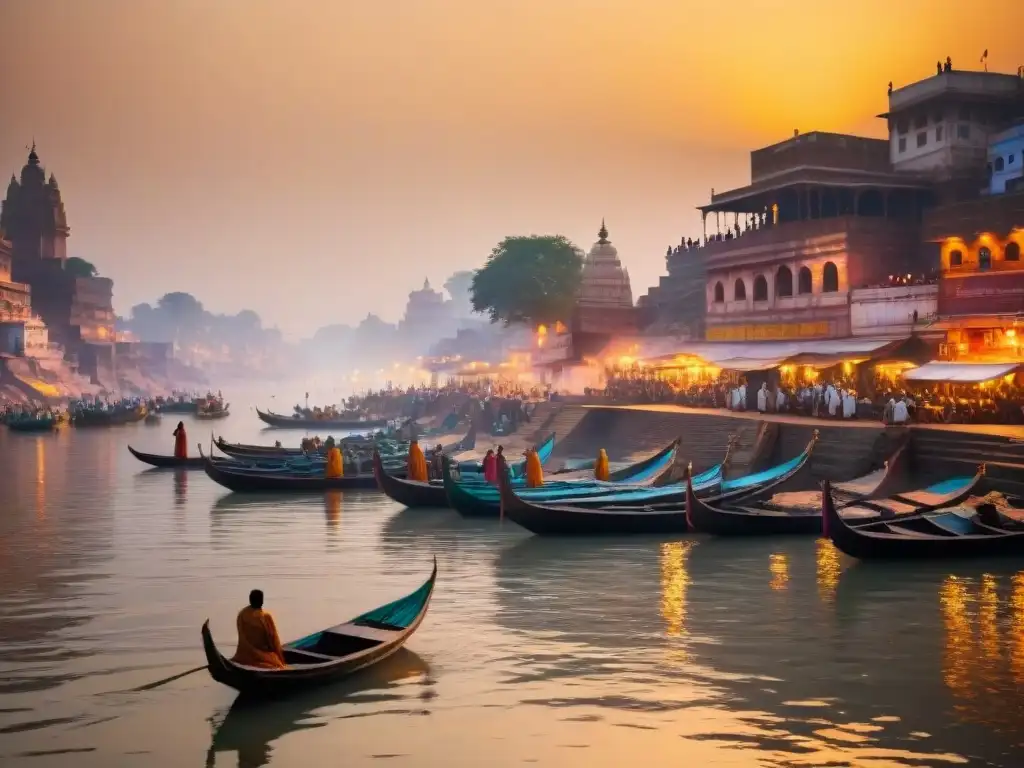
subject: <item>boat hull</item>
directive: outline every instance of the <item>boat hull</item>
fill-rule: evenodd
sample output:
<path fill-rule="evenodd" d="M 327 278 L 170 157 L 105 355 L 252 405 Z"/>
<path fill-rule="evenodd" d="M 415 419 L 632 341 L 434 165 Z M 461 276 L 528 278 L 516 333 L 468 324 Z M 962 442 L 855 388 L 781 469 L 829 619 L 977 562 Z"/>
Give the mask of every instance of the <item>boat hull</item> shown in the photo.
<path fill-rule="evenodd" d="M 255 492 L 318 492 L 327 490 L 374 489 L 378 486 L 373 474 L 350 475 L 337 478 L 327 478 L 320 474 L 294 474 L 286 472 L 262 472 L 229 468 L 207 458 L 203 466 L 207 475 L 216 482 L 232 491 L 244 493 Z"/>
<path fill-rule="evenodd" d="M 129 445 L 128 450 L 135 458 L 151 466 L 161 468 L 200 469 L 204 466 L 205 461 L 203 457 L 188 457 L 183 459 L 174 456 L 160 455 L 145 453 L 135 450 Z"/>
<path fill-rule="evenodd" d="M 299 417 L 290 417 L 261 411 L 257 408 L 257 415 L 262 421 L 272 427 L 282 429 L 319 430 L 333 429 L 338 430 L 366 430 L 387 427 L 388 419 L 381 419 L 362 421 L 358 420 L 344 419 L 329 420 L 325 419 L 311 419 Z"/>

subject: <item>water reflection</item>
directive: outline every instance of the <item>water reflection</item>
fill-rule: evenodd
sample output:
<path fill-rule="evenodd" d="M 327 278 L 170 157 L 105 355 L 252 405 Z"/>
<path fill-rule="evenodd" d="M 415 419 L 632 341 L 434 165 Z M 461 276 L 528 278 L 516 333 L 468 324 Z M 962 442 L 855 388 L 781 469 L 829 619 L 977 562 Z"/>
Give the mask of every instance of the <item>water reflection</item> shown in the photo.
<path fill-rule="evenodd" d="M 773 553 L 769 559 L 769 569 L 772 575 L 770 586 L 772 590 L 777 591 L 785 590 L 789 582 L 789 565 L 787 555 L 780 553 Z"/>
<path fill-rule="evenodd" d="M 385 715 L 429 714 L 428 703 L 433 697 L 429 666 L 425 660 L 411 651 L 403 649 L 377 665 L 335 684 L 273 702 L 249 702 L 239 697 L 226 712 L 217 713 L 209 719 L 213 730 L 212 742 L 207 753 L 206 764 L 210 768 L 215 765 L 217 753 L 236 752 L 238 768 L 259 768 L 271 764 L 274 742 L 298 730 L 327 727 L 335 719 L 370 717 Z"/>
<path fill-rule="evenodd" d="M 328 529 L 332 534 L 336 534 L 341 522 L 343 492 L 339 491 L 326 491 L 324 498 L 324 505 L 327 524 Z"/>
<path fill-rule="evenodd" d="M 186 504 L 187 498 L 189 471 L 182 469 L 175 469 L 173 479 L 173 490 L 174 506 L 181 510 Z"/>
<path fill-rule="evenodd" d="M 830 540 L 826 538 L 820 538 L 816 541 L 817 563 L 817 577 L 818 593 L 821 600 L 826 603 L 830 603 L 834 601 L 841 571 L 840 560 L 840 554 Z"/>
<path fill-rule="evenodd" d="M 665 542 L 660 546 L 661 584 L 661 614 L 666 623 L 666 634 L 670 637 L 680 637 L 686 633 L 686 593 L 689 582 L 685 564 L 686 557 L 694 542 L 690 541 Z"/>

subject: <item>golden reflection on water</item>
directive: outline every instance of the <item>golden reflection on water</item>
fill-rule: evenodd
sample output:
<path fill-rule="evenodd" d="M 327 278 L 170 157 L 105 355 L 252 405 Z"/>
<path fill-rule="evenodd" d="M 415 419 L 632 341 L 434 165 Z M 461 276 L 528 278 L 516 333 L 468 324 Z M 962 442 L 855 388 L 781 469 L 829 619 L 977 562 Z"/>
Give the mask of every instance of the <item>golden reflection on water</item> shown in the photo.
<path fill-rule="evenodd" d="M 1019 572 L 1012 577 L 1012 588 L 1009 599 L 1010 606 L 1009 639 L 1009 653 L 1014 681 L 1019 685 L 1024 685 L 1024 572 Z"/>
<path fill-rule="evenodd" d="M 840 576 L 840 559 L 838 551 L 829 539 L 820 537 L 817 541 L 816 559 L 817 571 L 817 583 L 819 596 L 823 602 L 830 603 L 834 600 Z"/>
<path fill-rule="evenodd" d="M 970 692 L 968 668 L 972 653 L 973 639 L 970 621 L 966 611 L 969 598 L 967 583 L 955 576 L 951 575 L 946 577 L 940 589 L 940 603 L 946 632 L 944 645 L 943 678 L 946 685 L 956 694 L 969 698 Z"/>
<path fill-rule="evenodd" d="M 789 581 L 789 567 L 787 555 L 780 553 L 775 553 L 770 555 L 769 564 L 769 569 L 772 576 L 770 586 L 772 590 L 781 591 L 787 589 Z"/>
<path fill-rule="evenodd" d="M 690 580 L 686 568 L 686 559 L 694 542 L 690 541 L 664 542 L 660 548 L 661 598 L 660 608 L 662 616 L 666 623 L 666 634 L 670 637 L 681 637 L 687 635 L 686 620 L 686 606 L 687 590 Z"/>
<path fill-rule="evenodd" d="M 325 511 L 328 528 L 335 532 L 340 526 L 342 503 L 342 491 L 327 491 L 324 499 Z"/>
<path fill-rule="evenodd" d="M 46 480 L 45 447 L 42 437 L 37 437 L 35 443 L 36 477 L 35 500 L 35 511 L 37 520 L 41 521 L 45 520 L 46 514 Z"/>
<path fill-rule="evenodd" d="M 990 673 L 1001 659 L 1001 645 L 998 624 L 998 612 L 999 600 L 996 578 L 990 574 L 983 574 L 980 587 L 978 621 L 979 629 L 979 637 L 983 659 L 986 663 L 983 669 Z"/>

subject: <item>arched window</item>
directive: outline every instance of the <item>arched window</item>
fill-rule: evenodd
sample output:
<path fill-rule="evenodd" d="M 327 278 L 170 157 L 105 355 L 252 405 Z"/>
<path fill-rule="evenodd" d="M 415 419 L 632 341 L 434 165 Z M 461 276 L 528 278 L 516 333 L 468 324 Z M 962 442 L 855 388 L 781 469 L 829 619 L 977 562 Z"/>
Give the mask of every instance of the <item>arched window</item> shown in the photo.
<path fill-rule="evenodd" d="M 754 279 L 753 290 L 753 301 L 768 301 L 768 287 L 766 279 L 763 275 L 759 275 Z"/>
<path fill-rule="evenodd" d="M 777 271 L 775 281 L 775 288 L 776 296 L 781 297 L 791 297 L 793 294 L 793 278 L 791 270 L 785 266 L 781 266 Z"/>
<path fill-rule="evenodd" d="M 724 285 L 720 282 L 716 282 L 714 289 L 714 303 L 723 303 L 725 299 L 724 298 Z"/>
<path fill-rule="evenodd" d="M 799 270 L 798 277 L 798 293 L 802 295 L 812 293 L 812 275 L 811 270 L 805 266 Z"/>
<path fill-rule="evenodd" d="M 991 268 L 992 258 L 990 249 L 986 246 L 982 246 L 978 252 L 979 270 L 987 270 Z"/>
<path fill-rule="evenodd" d="M 837 292 L 839 289 L 839 278 L 837 266 L 832 262 L 827 262 L 824 266 L 823 273 L 822 292 Z"/>
<path fill-rule="evenodd" d="M 963 255 L 962 251 L 958 250 L 952 250 L 949 255 L 949 262 L 951 267 L 958 267 L 962 266 L 963 262 Z"/>
<path fill-rule="evenodd" d="M 1007 261 L 1020 261 L 1020 246 L 1016 241 L 1012 241 L 1006 245 L 1004 253 L 1004 259 Z"/>
<path fill-rule="evenodd" d="M 734 287 L 734 300 L 739 301 L 746 300 L 746 293 L 745 284 L 742 279 L 736 279 Z"/>
<path fill-rule="evenodd" d="M 994 170 L 997 172 L 1002 172 L 1004 169 L 1004 159 L 1001 157 L 997 157 L 994 162 Z"/>

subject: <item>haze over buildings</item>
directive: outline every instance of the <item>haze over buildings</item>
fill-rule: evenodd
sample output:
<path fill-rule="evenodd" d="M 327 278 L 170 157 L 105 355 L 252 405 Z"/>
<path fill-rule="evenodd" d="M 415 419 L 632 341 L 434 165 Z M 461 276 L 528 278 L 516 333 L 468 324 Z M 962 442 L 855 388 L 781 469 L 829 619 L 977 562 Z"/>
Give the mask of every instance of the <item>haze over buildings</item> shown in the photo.
<path fill-rule="evenodd" d="M 394 323 L 425 276 L 438 286 L 455 270 L 478 268 L 496 242 L 508 234 L 563 233 L 585 249 L 601 216 L 607 217 L 637 297 L 663 274 L 665 246 L 701 232 L 696 206 L 707 203 L 710 186 L 729 190 L 747 183 L 745 149 L 784 140 L 795 128 L 884 136 L 885 83 L 900 85 L 930 75 L 935 60 L 950 55 L 957 66 L 977 66 L 982 50 L 990 50 L 989 68 L 1012 72 L 1021 64 L 1017 0 L 976 3 L 967 19 L 956 0 L 891 4 L 873 0 L 850 7 L 794 2 L 772 6 L 741 0 L 723 9 L 696 2 L 613 0 L 596 8 L 568 0 L 478 4 L 462 0 L 409 2 L 401 8 L 322 0 L 286 6 L 261 0 L 151 4 L 122 0 L 87 3 L 36 0 L 0 4 L 0 25 L 9 32 L 0 50 L 5 119 L 0 124 L 0 168 L 20 169 L 33 137 L 68 201 L 69 255 L 86 257 L 115 282 L 115 307 L 119 312 L 173 290 L 191 291 L 213 311 L 232 313 L 249 307 L 295 336 L 334 322 L 356 324 L 371 311 Z"/>

